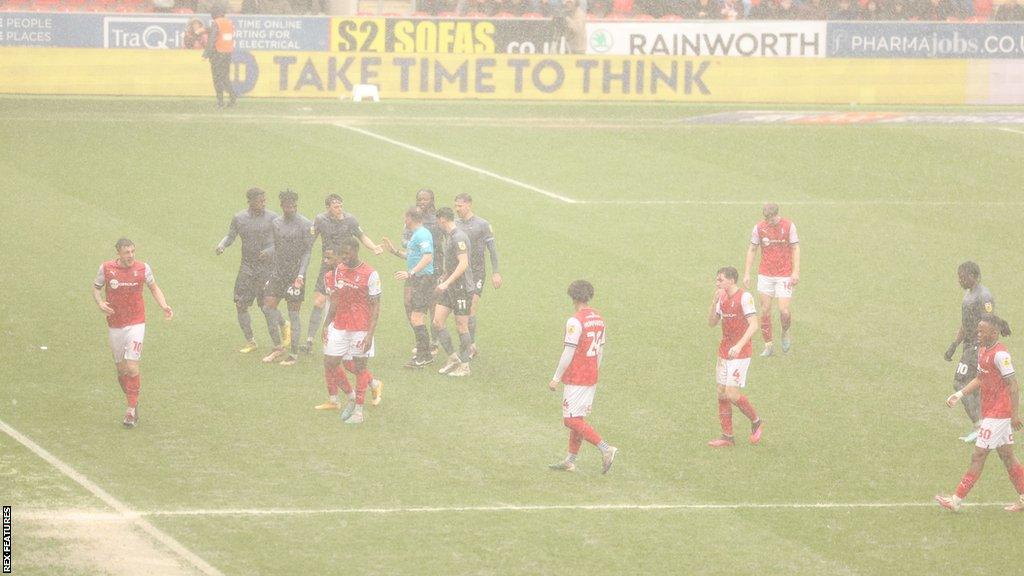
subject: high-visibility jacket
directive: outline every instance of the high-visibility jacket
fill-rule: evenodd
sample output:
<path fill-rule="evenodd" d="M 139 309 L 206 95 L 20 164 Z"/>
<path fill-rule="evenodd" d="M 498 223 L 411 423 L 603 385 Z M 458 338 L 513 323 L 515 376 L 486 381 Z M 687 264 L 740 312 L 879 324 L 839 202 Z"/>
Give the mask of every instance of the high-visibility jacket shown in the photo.
<path fill-rule="evenodd" d="M 215 50 L 220 53 L 230 53 L 234 51 L 234 33 L 235 31 L 233 23 L 225 17 L 222 17 L 214 19 L 217 33 L 214 44 Z"/>

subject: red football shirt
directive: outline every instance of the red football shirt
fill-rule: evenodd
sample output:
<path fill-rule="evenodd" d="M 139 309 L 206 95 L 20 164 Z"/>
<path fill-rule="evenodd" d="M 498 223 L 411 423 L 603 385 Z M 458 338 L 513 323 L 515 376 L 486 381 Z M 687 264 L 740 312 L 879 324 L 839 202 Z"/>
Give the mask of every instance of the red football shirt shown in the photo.
<path fill-rule="evenodd" d="M 605 341 L 605 322 L 598 312 L 591 308 L 583 307 L 566 322 L 564 344 L 576 347 L 573 358 L 561 379 L 563 383 L 580 386 L 592 386 L 597 383 L 599 372 L 599 356 Z"/>
<path fill-rule="evenodd" d="M 720 316 L 723 336 L 719 346 L 718 354 L 720 358 L 727 359 L 729 349 L 739 342 L 748 327 L 748 317 L 756 314 L 753 295 L 739 288 L 736 293 L 731 296 L 727 296 L 716 304 L 716 313 Z M 752 344 L 749 339 L 736 358 L 750 358 L 752 353 Z"/>
<path fill-rule="evenodd" d="M 792 246 L 799 242 L 795 224 L 785 218 L 781 218 L 778 224 L 774 226 L 763 220 L 757 223 L 753 229 L 751 239 L 751 244 L 761 246 L 762 255 L 759 267 L 759 274 L 774 277 L 789 277 L 792 272 Z"/>
<path fill-rule="evenodd" d="M 148 265 L 140 261 L 135 261 L 131 266 L 125 267 L 120 265 L 119 260 L 115 259 L 102 263 L 93 285 L 97 288 L 105 288 L 106 300 L 113 309 L 115 313 L 107 317 L 108 327 L 119 328 L 132 325 L 145 323 L 145 306 L 143 294 L 143 286 L 154 281 L 152 271 Z"/>
<path fill-rule="evenodd" d="M 1012 404 L 1004 378 L 1014 374 L 1011 358 L 1005 346 L 1001 342 L 990 348 L 979 348 L 978 375 L 981 381 L 981 409 L 983 418 L 991 418 L 1006 419 L 1012 417 Z"/>
<path fill-rule="evenodd" d="M 371 298 L 380 295 L 382 291 L 379 274 L 366 263 L 361 263 L 352 269 L 343 263 L 325 274 L 325 282 L 328 292 L 334 300 L 335 310 L 333 324 L 337 330 L 364 331 L 369 330 L 370 320 L 370 308 Z"/>

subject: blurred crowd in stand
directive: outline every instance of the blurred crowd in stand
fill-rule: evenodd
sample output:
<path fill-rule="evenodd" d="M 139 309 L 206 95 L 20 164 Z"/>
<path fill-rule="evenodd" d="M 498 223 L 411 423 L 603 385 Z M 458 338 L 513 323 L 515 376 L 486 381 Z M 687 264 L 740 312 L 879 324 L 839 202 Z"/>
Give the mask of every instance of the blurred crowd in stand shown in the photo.
<path fill-rule="evenodd" d="M 587 20 L 601 19 L 620 20 L 798 20 L 945 21 L 1024 21 L 1024 0 L 411 0 L 407 3 L 394 0 L 360 2 L 360 15 L 371 16 L 366 10 L 376 11 L 383 5 L 386 16 L 528 18 L 553 18 L 555 26 L 564 26 L 571 31 Z M 208 13 L 212 0 L 0 0 L 0 11 L 113 12 L 151 12 Z M 328 0 L 241 0 L 232 4 L 243 14 L 319 15 L 328 13 Z"/>

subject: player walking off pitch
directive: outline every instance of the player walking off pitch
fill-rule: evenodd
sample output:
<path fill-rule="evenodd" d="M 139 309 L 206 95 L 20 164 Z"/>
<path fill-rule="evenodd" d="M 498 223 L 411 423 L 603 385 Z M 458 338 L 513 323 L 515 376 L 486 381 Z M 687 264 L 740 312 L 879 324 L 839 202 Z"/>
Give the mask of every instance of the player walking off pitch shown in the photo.
<path fill-rule="evenodd" d="M 575 314 L 566 321 L 563 351 L 555 372 L 548 385 L 550 391 L 555 391 L 559 383 L 563 383 L 563 423 L 569 430 L 568 454 L 564 460 L 548 467 L 553 470 L 573 472 L 583 439 L 594 445 L 602 452 L 602 473 L 608 473 L 619 449 L 606 443 L 584 418 L 592 412 L 605 340 L 605 324 L 603 318 L 589 304 L 595 293 L 591 283 L 585 280 L 577 280 L 569 285 L 568 294 L 573 303 Z"/>
<path fill-rule="evenodd" d="M 963 352 L 954 375 L 954 389 L 959 392 L 976 376 L 977 372 L 979 343 L 977 337 L 977 329 L 980 318 L 987 313 L 994 313 L 994 298 L 986 287 L 980 284 L 980 268 L 975 262 L 967 261 L 959 265 L 957 272 L 960 286 L 965 290 L 961 308 L 961 323 L 956 338 L 947 350 L 944 356 L 947 361 L 952 361 L 958 347 L 963 343 Z M 973 425 L 973 430 L 959 439 L 971 444 L 976 441 L 981 419 L 979 393 L 975 392 L 964 396 L 960 402 Z"/>
<path fill-rule="evenodd" d="M 132 428 L 138 423 L 138 400 L 141 384 L 139 367 L 145 331 L 145 304 L 143 294 L 143 285 L 148 286 L 154 298 L 163 311 L 167 321 L 173 317 L 173 313 L 156 281 L 149 265 L 135 259 L 135 244 L 127 238 L 120 238 L 114 246 L 118 257 L 101 264 L 93 285 L 93 297 L 99 309 L 106 315 L 108 326 L 108 335 L 120 385 L 127 399 L 127 409 L 122 424 L 127 428 Z"/>
<path fill-rule="evenodd" d="M 760 356 L 767 357 L 772 356 L 774 352 L 771 318 L 772 300 L 777 299 L 782 329 L 782 352 L 788 352 L 791 346 L 790 330 L 792 319 L 790 311 L 790 301 L 800 277 L 800 246 L 795 224 L 779 215 L 779 205 L 767 202 L 762 209 L 764 219 L 754 226 L 745 262 L 743 286 L 749 289 L 750 269 L 759 246 L 762 254 L 758 270 L 757 289 L 760 295 L 761 315 L 760 328 L 766 346 Z"/>
<path fill-rule="evenodd" d="M 1024 425 L 1019 414 L 1019 387 L 1010 355 L 1005 346 L 998 341 L 1000 336 L 1010 336 L 1011 330 L 1007 323 L 995 315 L 987 314 L 982 316 L 978 324 L 977 335 L 980 344 L 977 374 L 965 387 L 947 398 L 946 403 L 951 407 L 971 393 L 980 389 L 982 420 L 969 467 L 952 496 L 938 495 L 934 498 L 941 506 L 952 511 L 959 511 L 964 500 L 982 473 L 988 455 L 991 450 L 996 450 L 1000 457 L 1018 494 L 1018 499 L 1005 507 L 1006 511 L 1017 512 L 1024 511 L 1024 467 L 1013 452 L 1013 431 L 1019 431 Z"/>
<path fill-rule="evenodd" d="M 734 267 L 723 267 L 717 271 L 715 283 L 716 287 L 708 318 L 708 326 L 722 325 L 722 339 L 719 346 L 716 376 L 719 417 L 722 433 L 720 437 L 709 441 L 709 446 L 716 448 L 730 447 L 734 445 L 732 406 L 736 405 L 751 422 L 750 444 L 760 443 L 764 425 L 747 397 L 739 391 L 745 387 L 752 350 L 751 340 L 758 327 L 758 319 L 752 295 L 737 286 L 738 272 Z"/>

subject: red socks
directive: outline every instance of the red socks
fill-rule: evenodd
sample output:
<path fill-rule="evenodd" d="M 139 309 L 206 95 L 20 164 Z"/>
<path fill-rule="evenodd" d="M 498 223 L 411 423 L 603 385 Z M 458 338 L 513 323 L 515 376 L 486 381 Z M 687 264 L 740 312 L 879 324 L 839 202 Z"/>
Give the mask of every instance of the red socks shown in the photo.
<path fill-rule="evenodd" d="M 372 379 L 372 375 L 368 370 L 364 370 L 357 375 L 356 400 L 356 405 L 363 405 L 364 403 L 366 392 Z"/>
<path fill-rule="evenodd" d="M 961 499 L 966 498 L 968 494 L 973 487 L 978 478 L 979 477 L 968 473 L 964 475 L 956 489 L 956 496 Z"/>
<path fill-rule="evenodd" d="M 327 387 L 329 396 L 338 396 L 339 387 L 347 394 L 353 390 L 341 366 L 330 368 L 325 366 L 325 380 Z"/>
<path fill-rule="evenodd" d="M 732 405 L 728 399 L 718 399 L 719 413 L 719 417 L 722 431 L 725 436 L 733 436 L 732 413 Z"/>
<path fill-rule="evenodd" d="M 771 315 L 762 316 L 761 331 L 763 338 L 765 342 L 772 342 L 773 336 L 772 332 Z"/>
<path fill-rule="evenodd" d="M 563 418 L 564 425 L 578 435 L 588 442 L 595 445 L 599 444 L 602 440 L 599 434 L 581 417 Z"/>
<path fill-rule="evenodd" d="M 740 410 L 751 422 L 755 422 L 757 419 L 757 415 L 755 410 L 745 395 L 740 395 L 740 396 L 735 403 Z"/>
<path fill-rule="evenodd" d="M 134 376 L 124 376 L 118 379 L 123 380 L 122 385 L 127 397 L 127 402 L 130 407 L 137 407 L 139 394 L 141 383 L 141 376 L 137 374 Z"/>
<path fill-rule="evenodd" d="M 569 438 L 568 452 L 571 454 L 578 454 L 582 443 L 582 437 L 574 431 L 570 431 Z"/>
<path fill-rule="evenodd" d="M 118 381 L 122 390 L 125 395 L 127 395 L 126 376 L 122 375 L 119 372 L 118 377 Z"/>

